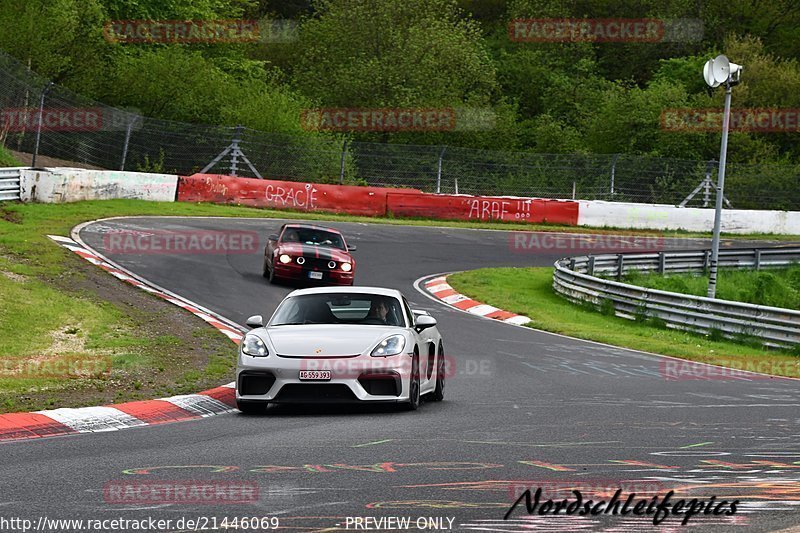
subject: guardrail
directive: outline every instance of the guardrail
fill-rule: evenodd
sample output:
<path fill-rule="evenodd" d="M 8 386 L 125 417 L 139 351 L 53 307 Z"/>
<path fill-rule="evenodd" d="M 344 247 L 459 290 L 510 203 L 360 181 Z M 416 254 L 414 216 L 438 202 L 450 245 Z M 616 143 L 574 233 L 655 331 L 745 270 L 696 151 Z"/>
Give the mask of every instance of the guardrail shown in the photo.
<path fill-rule="evenodd" d="M 553 287 L 557 293 L 576 303 L 588 303 L 600 309 L 612 304 L 616 316 L 634 319 L 646 317 L 662 319 L 668 327 L 707 334 L 717 331 L 724 337 L 734 339 L 743 335 L 759 337 L 765 345 L 785 347 L 800 344 L 800 311 L 676 293 L 636 286 L 609 279 L 613 277 L 619 278 L 631 271 L 665 273 L 701 272 L 708 267 L 710 251 L 697 251 L 636 254 L 611 254 L 560 259 L 555 264 Z M 800 262 L 800 248 L 720 250 L 720 267 L 757 269 L 783 267 Z"/>
<path fill-rule="evenodd" d="M 14 167 L 12 168 L 0 168 L 0 201 L 7 200 L 20 200 L 21 189 L 20 184 L 20 172 L 21 168 Z"/>

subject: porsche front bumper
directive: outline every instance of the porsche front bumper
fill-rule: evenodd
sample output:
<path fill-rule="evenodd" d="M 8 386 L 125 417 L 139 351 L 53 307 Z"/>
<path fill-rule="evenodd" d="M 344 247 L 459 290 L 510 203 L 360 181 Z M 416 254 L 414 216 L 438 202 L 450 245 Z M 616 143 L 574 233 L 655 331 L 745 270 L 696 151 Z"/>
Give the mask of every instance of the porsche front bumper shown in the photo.
<path fill-rule="evenodd" d="M 374 357 L 367 355 L 319 358 L 309 357 L 289 357 L 272 354 L 266 357 L 252 357 L 240 354 L 236 380 L 236 399 L 244 402 L 291 403 L 408 402 L 409 396 L 412 355 L 402 354 L 386 357 Z M 330 371 L 330 380 L 312 380 L 300 379 L 300 371 Z"/>

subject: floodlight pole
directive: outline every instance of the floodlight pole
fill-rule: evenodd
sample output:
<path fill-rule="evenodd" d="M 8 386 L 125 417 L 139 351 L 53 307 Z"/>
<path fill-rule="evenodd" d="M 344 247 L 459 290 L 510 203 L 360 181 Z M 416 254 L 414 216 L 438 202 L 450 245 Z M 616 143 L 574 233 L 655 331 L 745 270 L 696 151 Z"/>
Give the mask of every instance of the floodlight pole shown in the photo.
<path fill-rule="evenodd" d="M 716 291 L 721 225 L 722 209 L 724 194 L 724 186 L 729 125 L 730 117 L 731 91 L 732 84 L 730 78 L 726 83 L 723 123 L 723 128 L 720 153 L 718 177 L 716 185 L 716 200 L 714 225 L 710 263 L 708 291 L 707 296 L 710 298 L 716 298 Z"/>

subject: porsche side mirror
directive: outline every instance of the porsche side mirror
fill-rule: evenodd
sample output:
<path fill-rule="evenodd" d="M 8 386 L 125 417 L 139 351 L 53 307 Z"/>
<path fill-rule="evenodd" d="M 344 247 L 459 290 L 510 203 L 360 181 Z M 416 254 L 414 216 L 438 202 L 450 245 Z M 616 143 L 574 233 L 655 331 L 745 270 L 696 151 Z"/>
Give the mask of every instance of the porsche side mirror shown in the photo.
<path fill-rule="evenodd" d="M 268 236 L 268 240 L 271 241 L 277 241 L 278 239 L 278 235 L 276 234 L 272 234 Z"/>
<path fill-rule="evenodd" d="M 419 331 L 433 327 L 437 325 L 436 319 L 429 315 L 421 315 L 416 318 L 415 324 L 415 328 Z"/>
<path fill-rule="evenodd" d="M 347 244 L 347 251 L 356 251 L 357 249 L 357 245 L 353 244 L 349 244 L 348 246 Z"/>
<path fill-rule="evenodd" d="M 260 315 L 253 315 L 246 320 L 246 324 L 249 328 L 254 329 L 254 328 L 263 327 L 263 317 Z"/>

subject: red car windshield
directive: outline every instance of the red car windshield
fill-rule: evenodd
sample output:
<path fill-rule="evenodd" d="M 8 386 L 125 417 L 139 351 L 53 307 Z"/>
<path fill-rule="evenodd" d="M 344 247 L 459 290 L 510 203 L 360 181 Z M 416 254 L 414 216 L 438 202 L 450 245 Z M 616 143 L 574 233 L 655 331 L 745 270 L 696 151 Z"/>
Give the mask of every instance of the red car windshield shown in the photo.
<path fill-rule="evenodd" d="M 307 245 L 326 246 L 346 250 L 343 238 L 340 234 L 320 229 L 292 227 L 288 227 L 284 231 L 281 238 L 281 243 L 298 243 Z"/>

